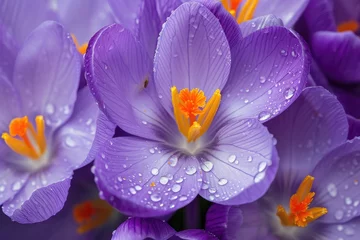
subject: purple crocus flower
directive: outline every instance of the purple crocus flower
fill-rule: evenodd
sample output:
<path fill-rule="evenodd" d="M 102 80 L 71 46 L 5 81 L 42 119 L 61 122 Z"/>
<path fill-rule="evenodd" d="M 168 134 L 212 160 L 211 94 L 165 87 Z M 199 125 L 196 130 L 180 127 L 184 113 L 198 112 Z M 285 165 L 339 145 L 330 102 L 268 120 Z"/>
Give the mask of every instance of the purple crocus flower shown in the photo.
<path fill-rule="evenodd" d="M 54 22 L 44 22 L 31 33 L 17 53 L 8 44 L 13 42 L 10 35 L 3 31 L 0 32 L 1 48 L 5 49 L 0 58 L 5 59 L 6 66 L 2 65 L 0 69 L 0 107 L 1 111 L 0 126 L 2 137 L 0 144 L 0 203 L 5 214 L 15 221 L 22 223 L 30 223 L 42 221 L 47 219 L 61 210 L 66 199 L 72 176 L 74 170 L 90 162 L 97 147 L 95 143 L 88 160 L 86 159 L 94 139 L 96 128 L 95 120 L 98 114 L 98 110 L 87 87 L 77 92 L 80 77 L 81 59 L 75 47 L 69 34 L 58 24 Z M 103 133 L 99 133 L 97 141 L 101 141 Z"/>
<path fill-rule="evenodd" d="M 168 214 L 186 205 L 199 194 L 207 200 L 227 205 L 251 202 L 263 195 L 274 177 L 278 163 L 272 138 L 260 122 L 266 121 L 282 112 L 296 99 L 305 84 L 309 71 L 308 55 L 302 42 L 295 33 L 283 27 L 273 26 L 251 33 L 245 38 L 234 33 L 239 30 L 235 21 L 219 3 L 205 2 L 207 6 L 194 2 L 185 3 L 175 10 L 165 23 L 158 40 L 154 64 L 151 53 L 152 48 L 143 36 L 142 29 L 146 29 L 151 37 L 160 27 L 161 21 L 154 1 L 145 1 L 149 6 L 144 8 L 138 24 L 138 31 L 129 30 L 118 24 L 103 28 L 91 39 L 85 59 L 86 76 L 91 90 L 100 108 L 110 120 L 132 136 L 115 138 L 108 141 L 97 155 L 95 162 L 97 182 L 103 196 L 114 206 L 126 214 L 149 217 Z"/>
<path fill-rule="evenodd" d="M 214 240 L 219 239 L 210 233 L 200 229 L 191 229 L 177 232 L 170 226 L 165 222 L 161 220 L 157 219 L 143 218 L 138 218 L 130 218 L 119 226 L 113 233 L 112 240 L 121 240 L 125 239 L 140 240 L 146 239 L 167 240 Z"/>
<path fill-rule="evenodd" d="M 126 218 L 119 213 L 105 201 L 98 198 L 98 190 L 93 179 L 93 175 L 90 171 L 91 164 L 87 166 L 75 171 L 72 181 L 67 200 L 62 210 L 55 216 L 44 222 L 33 224 L 20 224 L 12 221 L 4 214 L 0 212 L 0 239 L 23 240 L 21 239 L 58 240 L 66 239 L 73 240 L 86 240 L 111 239 L 112 233 Z"/>
<path fill-rule="evenodd" d="M 360 138 L 347 141 L 348 126 L 345 112 L 336 97 L 321 87 L 312 87 L 304 90 L 301 95 L 288 110 L 268 123 L 269 130 L 277 140 L 277 147 L 280 159 L 279 169 L 277 175 L 268 192 L 260 199 L 254 203 L 232 207 L 217 205 L 212 206 L 207 215 L 207 230 L 212 232 L 221 239 L 290 239 L 294 240 L 301 239 L 318 240 L 323 239 L 334 240 L 343 239 L 352 240 L 359 239 L 360 215 L 359 181 L 360 173 Z"/>

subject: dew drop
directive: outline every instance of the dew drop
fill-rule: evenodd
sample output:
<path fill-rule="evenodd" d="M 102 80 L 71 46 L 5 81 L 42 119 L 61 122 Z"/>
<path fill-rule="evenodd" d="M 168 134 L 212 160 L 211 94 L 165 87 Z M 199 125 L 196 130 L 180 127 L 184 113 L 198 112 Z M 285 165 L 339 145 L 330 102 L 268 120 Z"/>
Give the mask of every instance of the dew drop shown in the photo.
<path fill-rule="evenodd" d="M 136 194 L 136 190 L 134 188 L 130 188 L 129 190 L 131 194 L 135 195 Z"/>
<path fill-rule="evenodd" d="M 209 188 L 208 192 L 209 190 L 209 193 L 213 194 L 216 193 L 216 189 L 214 188 Z"/>
<path fill-rule="evenodd" d="M 55 112 L 55 108 L 53 104 L 49 103 L 48 103 L 45 108 L 46 112 L 49 114 L 53 114 Z"/>
<path fill-rule="evenodd" d="M 286 57 L 288 54 L 286 50 L 281 50 L 280 52 L 281 56 L 282 56 Z"/>
<path fill-rule="evenodd" d="M 168 163 L 170 166 L 175 167 L 177 164 L 178 160 L 177 156 L 173 156 L 169 159 Z"/>
<path fill-rule="evenodd" d="M 224 178 L 220 179 L 219 178 L 218 184 L 221 186 L 226 185 L 228 182 L 228 180 Z"/>
<path fill-rule="evenodd" d="M 189 166 L 187 167 L 185 172 L 187 173 L 185 174 L 191 175 L 195 174 L 197 170 L 196 171 L 196 167 L 192 166 Z"/>
<path fill-rule="evenodd" d="M 181 196 L 179 199 L 179 201 L 186 201 L 187 199 L 187 197 L 185 196 Z"/>
<path fill-rule="evenodd" d="M 266 81 L 266 77 L 264 76 L 260 76 L 260 83 L 265 83 Z"/>
<path fill-rule="evenodd" d="M 345 198 L 345 202 L 347 205 L 351 205 L 352 203 L 352 199 L 349 197 L 347 197 Z"/>
<path fill-rule="evenodd" d="M 91 173 L 95 174 L 95 173 L 96 168 L 94 164 L 91 168 Z"/>
<path fill-rule="evenodd" d="M 253 158 L 250 154 L 250 157 L 249 155 L 247 161 L 250 162 L 254 161 L 253 160 Z"/>
<path fill-rule="evenodd" d="M 147 122 L 146 121 L 142 121 L 142 124 L 147 125 Z"/>
<path fill-rule="evenodd" d="M 254 182 L 257 183 L 258 183 L 262 180 L 263 180 L 265 176 L 265 172 L 261 172 L 257 174 L 256 174 L 254 178 Z"/>
<path fill-rule="evenodd" d="M 65 140 L 65 144 L 69 147 L 75 147 L 76 146 L 76 142 L 71 136 L 67 136 Z"/>
<path fill-rule="evenodd" d="M 150 148 L 149 151 L 150 153 L 154 154 L 155 152 L 154 148 Z"/>
<path fill-rule="evenodd" d="M 157 174 L 158 176 L 159 170 L 157 168 L 153 168 L 151 171 L 152 175 L 156 176 Z"/>
<path fill-rule="evenodd" d="M 295 92 L 295 88 L 291 87 L 292 88 L 289 88 L 284 91 L 284 95 L 285 99 L 289 100 L 290 99 L 293 97 Z"/>
<path fill-rule="evenodd" d="M 213 166 L 213 163 L 209 161 L 206 161 L 202 163 L 201 167 L 204 172 L 208 172 L 212 170 Z"/>
<path fill-rule="evenodd" d="M 181 186 L 179 184 L 175 184 L 174 186 L 173 184 L 172 190 L 175 194 L 176 193 L 180 191 L 181 190 Z"/>
<path fill-rule="evenodd" d="M 340 220 L 343 218 L 344 212 L 342 210 L 338 210 L 335 212 L 335 216 L 336 220 Z"/>
<path fill-rule="evenodd" d="M 261 162 L 258 167 L 258 171 L 261 172 L 263 172 L 265 169 L 267 165 L 267 163 L 265 162 Z"/>
<path fill-rule="evenodd" d="M 337 196 L 337 188 L 335 184 L 331 183 L 327 186 L 327 189 L 330 196 L 335 197 Z"/>
<path fill-rule="evenodd" d="M 135 188 L 135 190 L 139 191 L 142 190 L 142 187 L 138 185 L 136 185 Z"/>
<path fill-rule="evenodd" d="M 270 112 L 264 111 L 263 111 L 259 113 L 258 118 L 260 121 L 264 121 L 268 120 L 271 116 Z"/>
<path fill-rule="evenodd" d="M 16 182 L 12 185 L 12 189 L 13 191 L 17 191 L 20 190 L 21 186 L 22 186 L 21 182 L 18 181 Z"/>
<path fill-rule="evenodd" d="M 232 163 L 236 160 L 236 155 L 230 155 L 228 159 L 229 162 Z"/>
<path fill-rule="evenodd" d="M 168 178 L 163 176 L 163 177 L 160 178 L 160 182 L 162 185 L 166 185 L 168 183 L 169 179 Z"/>
<path fill-rule="evenodd" d="M 155 193 L 150 196 L 150 197 L 153 202 L 159 202 L 161 200 L 161 196 L 158 194 Z"/>
<path fill-rule="evenodd" d="M 0 192 L 4 192 L 5 190 L 5 186 L 1 185 L 3 186 L 0 186 Z"/>

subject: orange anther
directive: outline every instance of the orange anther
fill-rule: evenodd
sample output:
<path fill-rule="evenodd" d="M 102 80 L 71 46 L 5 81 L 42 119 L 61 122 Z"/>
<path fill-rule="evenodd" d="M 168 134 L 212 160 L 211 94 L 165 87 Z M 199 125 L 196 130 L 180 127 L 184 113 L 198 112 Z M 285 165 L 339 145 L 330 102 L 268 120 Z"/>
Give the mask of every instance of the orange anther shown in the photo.
<path fill-rule="evenodd" d="M 74 34 L 71 34 L 71 36 L 76 47 L 79 53 L 83 55 L 84 54 L 85 54 L 88 47 L 88 43 L 83 43 L 85 44 L 80 45 L 77 39 Z"/>
<path fill-rule="evenodd" d="M 338 33 L 339 32 L 351 31 L 355 32 L 360 29 L 358 28 L 360 27 L 358 22 L 354 20 L 349 20 L 351 21 L 347 21 L 342 23 L 337 26 Z"/>

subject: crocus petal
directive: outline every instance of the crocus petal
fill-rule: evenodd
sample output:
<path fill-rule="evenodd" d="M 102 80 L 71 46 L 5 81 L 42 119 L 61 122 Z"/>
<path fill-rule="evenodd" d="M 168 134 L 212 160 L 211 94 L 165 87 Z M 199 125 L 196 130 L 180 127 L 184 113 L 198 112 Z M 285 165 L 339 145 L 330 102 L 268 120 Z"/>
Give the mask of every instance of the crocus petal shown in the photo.
<path fill-rule="evenodd" d="M 50 2 L 46 0 L 23 1 L 21 0 L 2 0 L 1 4 L 0 13 L 0 22 L 8 28 L 9 32 L 14 38 L 17 43 L 22 44 L 30 32 L 34 29 L 41 23 L 46 20 L 56 20 L 56 15 L 50 10 Z"/>
<path fill-rule="evenodd" d="M 345 1 L 339 0 L 335 0 L 333 1 L 334 7 L 334 15 L 337 23 L 342 23 L 349 20 L 353 20 L 357 21 L 360 20 L 360 2 L 356 0 L 349 0 Z"/>
<path fill-rule="evenodd" d="M 3 72 L 7 78 L 11 81 L 12 79 L 13 71 L 15 60 L 16 55 L 18 48 L 18 47 L 13 38 L 6 30 L 6 27 L 0 24 L 0 53 L 1 51 L 0 60 L 0 72 Z"/>
<path fill-rule="evenodd" d="M 86 0 L 79 0 L 75 1 L 69 0 L 62 0 L 57 2 L 58 11 L 61 23 L 64 24 L 69 32 L 75 35 L 80 45 L 89 41 L 92 35 L 96 33 L 99 29 L 114 22 L 113 14 L 107 2 L 103 0 L 94 0 L 90 1 Z"/>
<path fill-rule="evenodd" d="M 306 28 L 310 35 L 311 35 L 316 32 L 321 31 L 336 31 L 336 26 L 335 19 L 333 13 L 333 5 L 331 0 L 311 0 L 306 8 L 302 17 L 305 23 Z"/>
<path fill-rule="evenodd" d="M 103 144 L 114 136 L 115 132 L 116 125 L 107 119 L 107 117 L 101 112 L 100 112 L 96 122 L 96 131 L 94 140 L 90 151 L 86 160 L 83 164 L 84 165 L 85 165 L 95 159 L 95 157 L 100 150 Z"/>
<path fill-rule="evenodd" d="M 320 237 L 316 239 L 340 240 L 342 239 L 351 240 L 355 240 L 359 239 L 360 233 L 360 218 L 358 217 L 345 223 L 341 224 L 322 224 L 318 226 L 316 230 L 317 234 L 316 235 Z"/>
<path fill-rule="evenodd" d="M 181 3 L 185 0 L 156 0 L 158 11 L 159 16 L 162 23 L 166 21 L 167 17 L 169 17 L 172 11 L 176 9 L 177 7 L 181 5 Z"/>
<path fill-rule="evenodd" d="M 110 140 L 104 147 L 95 160 L 95 175 L 98 179 L 98 185 L 103 192 L 114 196 L 109 198 L 111 204 L 122 212 L 134 216 L 150 217 L 166 215 L 186 205 L 196 197 L 199 191 L 201 184 L 201 172 L 198 161 L 195 157 L 184 155 L 160 143 L 132 137 L 121 137 Z"/>
<path fill-rule="evenodd" d="M 199 229 L 188 229 L 190 230 L 186 230 L 176 233 L 174 237 L 170 238 L 170 240 L 218 240 L 218 238 L 212 234 L 203 230 Z"/>
<path fill-rule="evenodd" d="M 85 65 L 87 80 L 91 90 L 101 109 L 111 121 L 115 123 L 124 130 L 134 135 L 155 139 L 163 139 L 167 136 L 175 136 L 179 134 L 174 121 L 161 105 L 155 87 L 152 75 L 152 62 L 140 44 L 135 39 L 130 32 L 118 24 L 114 24 L 99 31 L 91 40 L 85 59 Z"/>
<path fill-rule="evenodd" d="M 75 102 L 74 113 L 68 121 L 60 128 L 58 130 L 55 135 L 54 145 L 56 146 L 56 153 L 54 157 L 58 160 L 66 162 L 65 164 L 71 166 L 75 169 L 79 167 L 87 164 L 94 159 L 92 158 L 87 158 L 95 137 L 96 125 L 96 118 L 99 112 L 99 110 L 94 101 L 89 89 L 86 87 L 79 91 L 76 103 Z M 105 140 L 101 141 L 105 143 Z"/>
<path fill-rule="evenodd" d="M 336 97 L 321 87 L 312 87 L 304 90 L 299 97 L 288 110 L 271 121 L 266 124 L 271 132 L 277 140 L 277 149 L 281 160 L 275 186 L 280 187 L 280 191 L 287 197 L 292 195 L 296 190 L 298 186 L 305 176 L 310 174 L 313 169 L 320 160 L 324 154 L 346 141 L 348 129 L 347 119 L 341 104 L 337 101 Z M 283 129 L 292 129 L 285 131 Z"/>
<path fill-rule="evenodd" d="M 177 8 L 169 18 L 160 35 L 154 63 L 155 79 L 155 83 L 158 94 L 161 96 L 161 102 L 168 112 L 172 114 L 171 87 L 176 86 L 178 90 L 185 88 L 193 89 L 198 88 L 202 90 L 209 99 L 217 89 L 223 87 L 227 79 L 230 68 L 230 49 L 225 35 L 220 24 L 216 18 L 207 8 L 200 4 L 195 2 L 188 2 Z"/>
<path fill-rule="evenodd" d="M 61 181 L 57 182 L 51 184 L 46 187 L 42 187 L 36 190 L 36 185 L 40 179 L 34 180 L 35 177 L 31 177 L 31 181 L 28 181 L 21 191 L 12 199 L 4 203 L 3 208 L 4 213 L 10 217 L 14 221 L 24 224 L 40 222 L 46 220 L 61 210 L 67 197 L 67 195 L 70 185 L 71 178 L 66 178 Z M 35 180 L 35 186 L 31 183 Z"/>
<path fill-rule="evenodd" d="M 199 194 L 206 199 L 224 204 L 241 204 L 254 201 L 260 197 L 265 193 L 275 176 L 277 165 L 278 165 L 277 158 L 272 159 L 273 149 L 273 143 L 272 138 L 266 128 L 257 119 L 240 120 L 230 122 L 218 129 L 212 145 L 205 150 L 199 155 L 200 163 L 204 175 L 202 189 Z"/>
<path fill-rule="evenodd" d="M 18 90 L 24 110 L 24 114 L 29 116 L 30 120 L 34 118 L 34 114 L 39 114 L 43 115 L 47 125 L 54 127 L 60 126 L 63 123 L 70 117 L 75 100 L 79 82 L 81 65 L 81 60 L 69 34 L 65 32 L 62 26 L 57 23 L 48 21 L 42 24 L 32 32 L 24 44 L 17 57 L 15 65 L 14 80 L 13 78 L 14 87 Z"/>
<path fill-rule="evenodd" d="M 356 137 L 360 137 L 360 119 L 357 119 L 349 115 L 347 116 L 348 118 L 349 128 L 348 139 L 350 139 L 350 140 Z"/>
<path fill-rule="evenodd" d="M 222 93 L 223 97 L 218 114 L 220 121 L 229 117 L 233 118 L 237 117 L 244 118 L 257 118 L 261 121 L 266 121 L 284 111 L 300 94 L 307 81 L 310 67 L 307 49 L 301 39 L 293 32 L 283 27 L 273 26 L 257 31 L 249 35 L 241 41 L 233 51 L 237 53 L 233 55 L 231 70 L 228 81 Z"/>
<path fill-rule="evenodd" d="M 157 219 L 141 218 L 130 218 L 123 223 L 114 231 L 113 235 L 112 240 L 123 240 L 127 239 L 138 240 L 148 239 L 167 240 L 177 232 L 165 222 Z"/>
<path fill-rule="evenodd" d="M 245 22 L 239 25 L 241 30 L 242 36 L 245 37 L 254 32 L 261 29 L 273 26 L 283 26 L 283 23 L 281 19 L 276 17 L 275 15 L 264 15 L 266 16 L 261 16 Z"/>
<path fill-rule="evenodd" d="M 360 108 L 358 107 L 360 104 L 360 84 L 359 86 L 353 85 L 346 86 L 342 85 L 343 86 L 337 85 L 331 85 L 330 88 L 335 95 L 336 95 L 338 99 L 342 104 L 347 114 L 349 114 L 354 117 L 356 118 L 360 118 Z"/>
<path fill-rule="evenodd" d="M 134 31 L 136 24 L 136 18 L 137 20 L 141 11 L 141 3 L 142 5 L 144 0 L 130 0 L 132 1 L 124 0 L 108 0 L 108 4 L 109 4 L 115 16 L 120 24 L 126 28 L 131 31 Z"/>
<path fill-rule="evenodd" d="M 5 159 L 0 159 L 0 205 L 15 195 L 21 188 L 24 182 L 28 179 L 29 175 L 29 173 L 21 171 L 17 171 L 12 165 L 5 161 Z"/>
<path fill-rule="evenodd" d="M 315 206 L 327 207 L 328 213 L 316 221 L 330 223 L 345 222 L 360 214 L 360 195 L 358 189 L 359 189 L 360 169 L 360 138 L 356 138 L 336 148 L 325 156 L 319 163 L 311 174 L 315 179 L 313 190 L 316 194 L 313 205 Z"/>
<path fill-rule="evenodd" d="M 237 231 L 236 230 L 242 225 L 243 221 L 243 217 L 242 212 L 240 208 L 236 206 L 227 206 L 223 205 L 213 204 L 209 209 L 206 215 L 206 225 L 205 229 L 210 232 L 216 235 L 219 239 L 224 240 L 236 240 L 237 234 L 236 236 Z M 230 225 L 227 223 L 231 223 Z"/>
<path fill-rule="evenodd" d="M 289 0 L 285 1 L 279 0 L 260 0 L 258 5 L 254 13 L 255 17 L 263 16 L 269 14 L 273 14 L 282 20 L 285 26 L 291 28 L 296 22 L 302 14 L 309 2 L 309 0 Z"/>
<path fill-rule="evenodd" d="M 312 50 L 315 58 L 324 72 L 334 81 L 341 83 L 360 83 L 360 72 L 357 70 L 360 69 L 360 38 L 351 32 L 342 32 L 344 33 L 322 31 L 314 34 L 311 42 L 312 46 Z"/>

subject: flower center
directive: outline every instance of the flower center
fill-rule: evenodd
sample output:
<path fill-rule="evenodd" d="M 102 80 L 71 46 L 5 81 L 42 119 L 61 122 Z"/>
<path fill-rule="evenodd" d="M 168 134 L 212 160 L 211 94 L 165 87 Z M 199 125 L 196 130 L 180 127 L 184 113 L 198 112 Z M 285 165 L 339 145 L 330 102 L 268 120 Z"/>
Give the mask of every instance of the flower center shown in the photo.
<path fill-rule="evenodd" d="M 75 205 L 73 212 L 73 217 L 79 226 L 76 231 L 80 234 L 82 234 L 101 226 L 105 224 L 110 218 L 114 209 L 105 201 L 100 199 L 95 199 L 97 200 L 86 201 L 82 203 Z"/>
<path fill-rule="evenodd" d="M 359 30 L 360 26 L 358 22 L 354 20 L 349 20 L 351 21 L 347 21 L 342 23 L 337 26 L 338 33 L 339 32 L 351 31 L 355 32 Z"/>
<path fill-rule="evenodd" d="M 317 219 L 327 213 L 327 209 L 320 207 L 314 207 L 309 209 L 309 206 L 313 200 L 315 192 L 310 192 L 314 179 L 313 177 L 308 175 L 304 179 L 300 185 L 297 191 L 290 199 L 289 206 L 290 210 L 288 214 L 285 209 L 281 204 L 277 208 L 277 215 L 280 219 L 282 226 L 290 226 L 305 227 L 311 222 Z"/>
<path fill-rule="evenodd" d="M 197 88 L 190 90 L 187 88 L 182 89 L 179 94 L 175 86 L 171 88 L 172 100 L 172 104 L 173 106 L 175 119 L 178 126 L 179 131 L 186 137 L 188 142 L 195 141 L 207 131 L 211 124 L 220 104 L 221 98 L 220 90 L 218 88 L 210 99 L 206 104 L 206 97 L 203 92 Z"/>
<path fill-rule="evenodd" d="M 76 47 L 79 53 L 83 55 L 85 54 L 88 47 L 88 43 L 85 43 L 81 45 L 79 44 L 77 39 L 74 34 L 71 34 L 71 36 Z"/>
<path fill-rule="evenodd" d="M 239 11 L 237 15 L 237 10 L 240 5 L 242 1 L 243 0 L 221 0 L 222 3 L 225 9 L 236 19 L 239 24 L 241 23 L 252 19 L 255 11 L 258 4 L 259 0 L 247 0 L 244 4 L 240 11 Z"/>
<path fill-rule="evenodd" d="M 3 133 L 2 137 L 7 145 L 15 152 L 21 155 L 29 158 L 33 160 L 37 160 L 43 155 L 46 150 L 45 125 L 43 116 L 40 115 L 35 117 L 36 127 L 36 132 L 33 125 L 29 121 L 27 116 L 20 118 L 15 118 L 10 122 L 9 127 L 9 133 Z"/>

